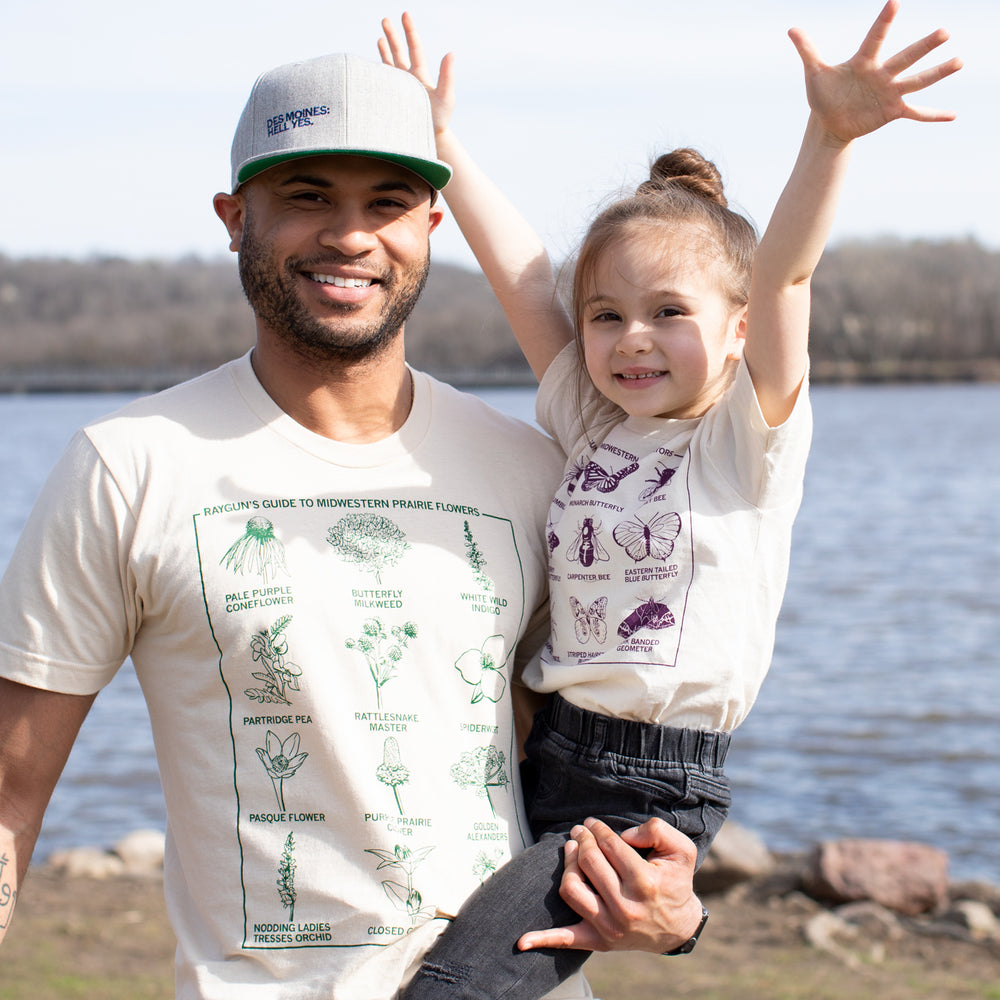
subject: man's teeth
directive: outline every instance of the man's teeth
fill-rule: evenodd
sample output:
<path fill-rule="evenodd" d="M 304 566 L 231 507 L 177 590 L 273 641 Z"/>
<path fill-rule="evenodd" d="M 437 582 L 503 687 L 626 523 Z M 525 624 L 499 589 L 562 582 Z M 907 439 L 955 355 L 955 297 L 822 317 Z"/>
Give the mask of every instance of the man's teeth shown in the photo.
<path fill-rule="evenodd" d="M 372 285 L 372 279 L 354 278 L 311 273 L 309 276 L 314 281 L 325 284 L 331 284 L 337 287 L 350 288 L 363 288 Z"/>
<path fill-rule="evenodd" d="M 626 380 L 638 380 L 658 377 L 663 374 L 663 372 L 655 371 L 638 374 L 630 374 L 622 373 L 620 377 Z"/>

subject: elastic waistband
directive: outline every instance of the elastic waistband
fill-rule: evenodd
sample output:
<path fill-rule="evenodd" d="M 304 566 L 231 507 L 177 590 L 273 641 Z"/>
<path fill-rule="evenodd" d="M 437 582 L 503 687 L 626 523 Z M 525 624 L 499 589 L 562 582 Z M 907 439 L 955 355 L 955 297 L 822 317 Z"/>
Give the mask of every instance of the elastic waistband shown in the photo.
<path fill-rule="evenodd" d="M 659 761 L 697 764 L 706 769 L 722 769 L 731 739 L 731 733 L 671 727 L 608 716 L 577 707 L 554 692 L 542 712 L 550 728 L 591 755 L 596 756 L 606 749 L 627 756 Z"/>

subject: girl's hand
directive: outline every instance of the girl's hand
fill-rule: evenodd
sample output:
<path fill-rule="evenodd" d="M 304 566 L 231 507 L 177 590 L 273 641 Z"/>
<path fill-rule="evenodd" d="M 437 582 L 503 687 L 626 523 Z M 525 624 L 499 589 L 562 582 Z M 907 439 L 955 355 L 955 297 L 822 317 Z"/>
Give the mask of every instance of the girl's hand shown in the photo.
<path fill-rule="evenodd" d="M 849 61 L 835 66 L 824 63 L 812 42 L 801 29 L 790 29 L 789 35 L 803 62 L 809 106 L 831 140 L 844 144 L 876 130 L 893 119 L 904 118 L 924 122 L 952 121 L 955 116 L 952 112 L 910 107 L 905 101 L 905 95 L 925 89 L 959 70 L 963 64 L 958 57 L 901 79 L 899 75 L 948 40 L 949 34 L 941 29 L 912 44 L 883 62 L 879 62 L 879 52 L 899 8 L 899 0 L 888 0 L 857 52 Z"/>
<path fill-rule="evenodd" d="M 378 48 L 383 63 L 409 72 L 425 86 L 429 97 L 435 134 L 440 134 L 447 129 L 454 109 L 453 53 L 444 55 L 440 66 L 437 83 L 433 83 L 426 64 L 422 46 L 411 15 L 405 12 L 401 19 L 406 41 L 406 52 L 391 20 L 387 18 L 382 20 L 383 37 L 378 40 Z"/>

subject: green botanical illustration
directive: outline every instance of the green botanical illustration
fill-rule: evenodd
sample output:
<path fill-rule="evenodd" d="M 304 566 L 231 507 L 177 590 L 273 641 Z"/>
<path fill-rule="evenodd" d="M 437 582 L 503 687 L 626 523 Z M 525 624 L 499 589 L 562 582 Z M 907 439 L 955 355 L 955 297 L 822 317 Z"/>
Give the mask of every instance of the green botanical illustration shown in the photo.
<path fill-rule="evenodd" d="M 462 788 L 474 790 L 479 797 L 485 797 L 495 817 L 495 811 L 489 790 L 493 787 L 506 787 L 510 781 L 506 768 L 506 759 L 504 753 L 492 745 L 480 747 L 462 754 L 458 762 L 451 767 L 450 772 L 453 779 Z"/>
<path fill-rule="evenodd" d="M 473 864 L 473 873 L 481 883 L 486 881 L 503 863 L 505 855 L 500 849 L 494 851 L 492 855 L 488 855 L 485 851 L 481 851 L 476 857 Z"/>
<path fill-rule="evenodd" d="M 423 906 L 422 895 L 414 888 L 413 873 L 416 868 L 435 848 L 429 847 L 413 850 L 397 844 L 393 852 L 376 849 L 366 849 L 366 853 L 371 853 L 379 859 L 378 871 L 388 868 L 394 868 L 405 877 L 405 883 L 388 879 L 382 880 L 382 887 L 394 907 L 408 914 L 414 926 L 420 918 L 432 916 L 435 908 Z"/>
<path fill-rule="evenodd" d="M 500 700 L 506 689 L 506 679 L 503 673 L 505 644 L 503 635 L 494 635 L 487 638 L 479 649 L 472 649 L 464 651 L 454 665 L 461 675 L 464 681 L 473 688 L 471 703 L 476 704 L 485 699 L 494 703 Z"/>
<path fill-rule="evenodd" d="M 486 561 L 473 537 L 469 523 L 466 519 L 464 523 L 464 534 L 467 557 L 476 579 L 484 591 L 492 592 L 494 588 L 493 580 L 485 573 Z"/>
<path fill-rule="evenodd" d="M 288 651 L 288 645 L 283 633 L 292 620 L 292 616 L 283 616 L 268 630 L 262 630 L 251 637 L 250 644 L 253 660 L 264 668 L 264 672 L 254 672 L 253 677 L 262 682 L 263 688 L 245 688 L 245 694 L 253 700 L 266 703 L 292 704 L 287 695 L 287 690 L 298 691 L 301 667 L 285 658 Z"/>
<path fill-rule="evenodd" d="M 276 884 L 282 905 L 288 909 L 288 923 L 294 922 L 294 907 L 297 896 L 294 882 L 296 863 L 293 856 L 294 852 L 294 842 L 293 833 L 289 832 L 285 842 L 278 869 L 278 878 Z"/>
<path fill-rule="evenodd" d="M 278 572 L 288 573 L 283 544 L 276 538 L 272 522 L 265 517 L 255 516 L 247 522 L 244 534 L 234 542 L 220 560 L 221 564 L 237 573 L 259 575 L 265 584 L 276 576 Z"/>
<path fill-rule="evenodd" d="M 364 656 L 375 684 L 378 708 L 381 709 L 381 688 L 396 675 L 397 667 L 410 640 L 417 638 L 417 625 L 413 622 L 407 622 L 400 626 L 394 626 L 388 633 L 381 619 L 376 617 L 367 620 L 363 623 L 361 635 L 356 639 L 349 638 L 345 642 L 346 648 L 359 650 Z"/>
<path fill-rule="evenodd" d="M 410 778 L 410 771 L 402 762 L 397 740 L 393 737 L 387 737 L 384 743 L 383 763 L 376 768 L 376 775 L 378 780 L 392 788 L 400 816 L 405 815 L 399 795 L 399 786 L 408 783 Z"/>
<path fill-rule="evenodd" d="M 308 756 L 307 752 L 299 752 L 300 738 L 299 733 L 293 733 L 282 742 L 276 734 L 269 730 L 266 736 L 266 748 L 256 748 L 256 752 L 272 781 L 279 808 L 284 812 L 285 806 L 283 791 L 284 781 L 294 776 L 298 769 Z"/>
<path fill-rule="evenodd" d="M 375 575 L 377 582 L 381 584 L 381 571 L 385 568 L 394 566 L 410 547 L 402 530 L 392 521 L 379 515 L 368 513 L 348 514 L 328 530 L 327 540 L 344 560 L 357 564 L 366 571 Z"/>

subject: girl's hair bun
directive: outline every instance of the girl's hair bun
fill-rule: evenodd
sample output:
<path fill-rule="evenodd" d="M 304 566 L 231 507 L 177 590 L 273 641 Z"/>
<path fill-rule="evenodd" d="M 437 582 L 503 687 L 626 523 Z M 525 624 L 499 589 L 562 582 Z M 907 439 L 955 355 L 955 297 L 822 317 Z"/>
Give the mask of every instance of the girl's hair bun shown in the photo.
<path fill-rule="evenodd" d="M 670 187 L 680 187 L 723 207 L 728 207 L 721 176 L 715 165 L 695 150 L 684 147 L 658 157 L 651 167 L 649 179 L 640 184 L 636 191 L 637 196 L 654 196 L 663 192 Z"/>

